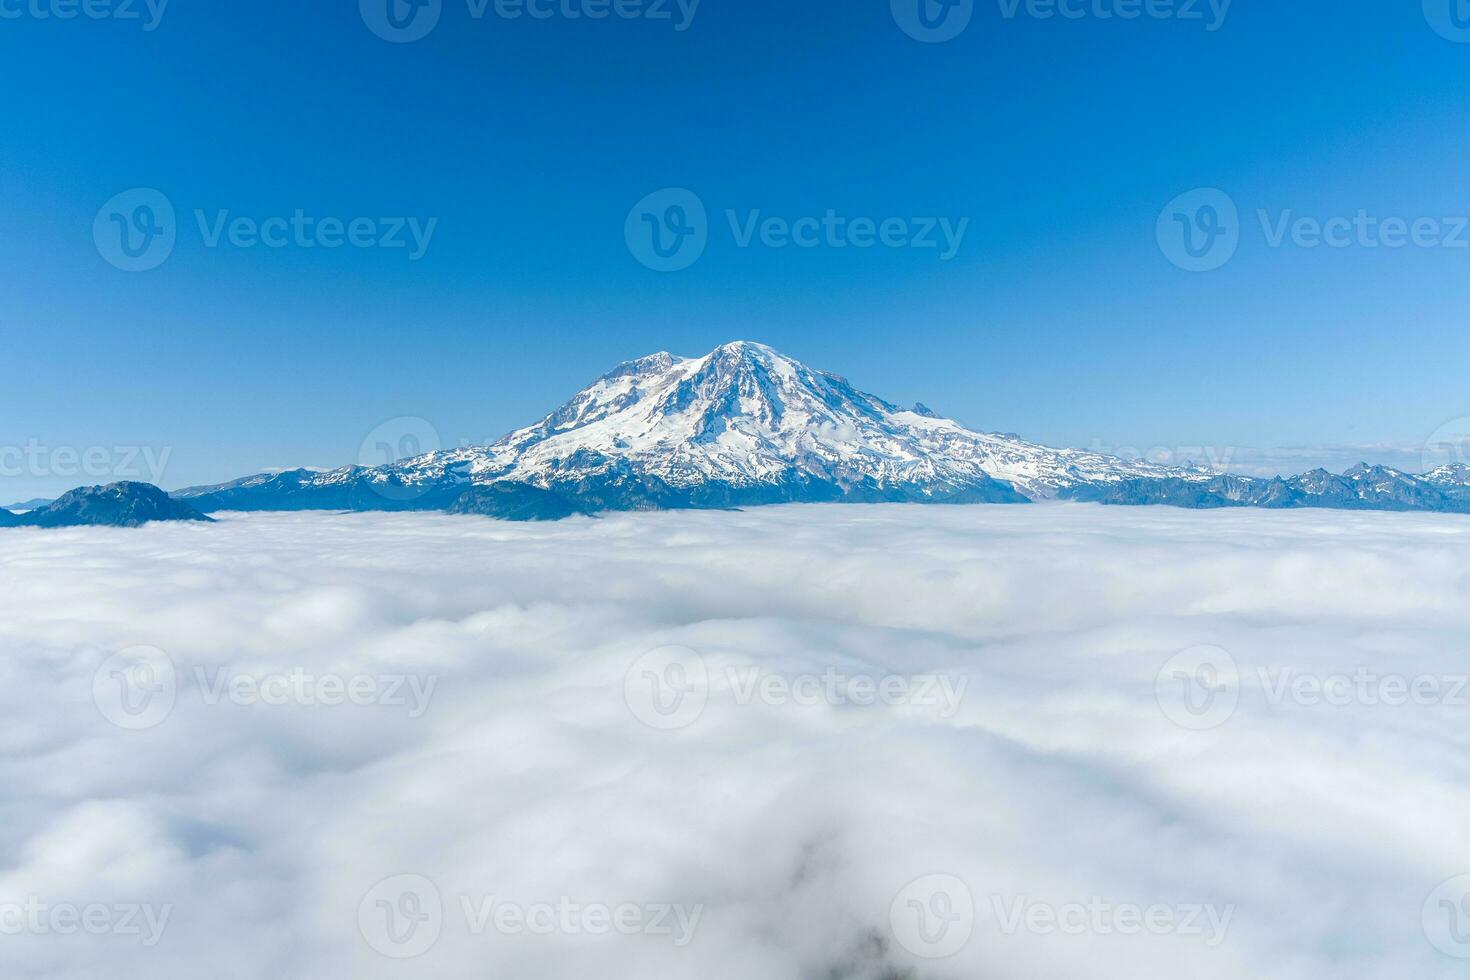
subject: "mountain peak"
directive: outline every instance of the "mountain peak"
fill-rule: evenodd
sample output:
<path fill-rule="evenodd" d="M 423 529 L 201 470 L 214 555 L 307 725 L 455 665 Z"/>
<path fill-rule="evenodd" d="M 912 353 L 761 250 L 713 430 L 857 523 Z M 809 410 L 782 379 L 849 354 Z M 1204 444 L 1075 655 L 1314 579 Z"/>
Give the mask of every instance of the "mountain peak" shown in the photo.
<path fill-rule="evenodd" d="M 207 508 L 252 508 L 256 501 L 312 502 L 316 507 L 356 507 L 380 497 L 382 509 L 460 507 L 470 510 L 550 512 L 541 490 L 576 501 L 576 511 L 724 506 L 789 501 L 1015 502 L 1060 497 L 1079 488 L 1111 485 L 1128 479 L 1205 479 L 1205 471 L 1159 465 L 1073 449 L 1052 449 L 1007 436 L 972 431 L 919 405 L 909 410 L 860 389 L 838 375 L 815 369 L 760 342 L 736 339 L 695 358 L 659 352 L 625 362 L 592 383 L 542 419 L 491 444 L 435 452 L 381 467 L 311 475 L 300 482 L 277 478 L 190 490 L 187 499 L 205 499 Z M 512 488 L 505 493 L 478 493 L 494 484 Z"/>
<path fill-rule="evenodd" d="M 722 371 L 733 372 L 760 370 L 769 371 L 778 367 L 789 373 L 801 367 L 800 363 L 767 345 L 749 341 L 738 340 L 719 345 L 700 360 L 716 372 Z"/>
<path fill-rule="evenodd" d="M 134 527 L 154 521 L 207 521 L 211 520 L 187 504 L 172 499 L 159 488 L 150 484 L 134 482 L 119 482 L 103 486 L 81 487 L 68 492 L 49 505 L 18 517 L 16 523 L 41 527 L 96 526 Z"/>
<path fill-rule="evenodd" d="M 601 377 L 600 381 L 610 381 L 621 377 L 642 375 L 663 371 L 686 360 L 663 350 L 652 354 L 621 363 L 611 371 Z"/>
<path fill-rule="evenodd" d="M 734 356 L 747 357 L 764 360 L 778 358 L 785 360 L 791 360 L 770 346 L 762 343 L 746 340 L 734 340 L 717 346 L 708 356 Z"/>
<path fill-rule="evenodd" d="M 456 453 L 474 483 L 509 481 L 547 488 L 591 480 L 621 479 L 654 480 L 673 488 L 711 487 L 770 488 L 807 480 L 834 488 L 839 495 L 855 492 L 889 494 L 891 499 L 965 493 L 999 496 L 997 486 L 1044 498 L 1092 474 L 1143 476 L 1184 475 L 1188 470 L 1131 464 L 1092 453 L 1053 450 L 1011 439 L 971 432 L 919 405 L 910 411 L 854 387 L 842 377 L 810 367 L 764 343 L 734 339 L 696 358 L 659 352 L 627 362 L 590 385 L 539 422 L 486 447 Z M 446 459 L 409 462 L 408 467 L 442 471 Z"/>

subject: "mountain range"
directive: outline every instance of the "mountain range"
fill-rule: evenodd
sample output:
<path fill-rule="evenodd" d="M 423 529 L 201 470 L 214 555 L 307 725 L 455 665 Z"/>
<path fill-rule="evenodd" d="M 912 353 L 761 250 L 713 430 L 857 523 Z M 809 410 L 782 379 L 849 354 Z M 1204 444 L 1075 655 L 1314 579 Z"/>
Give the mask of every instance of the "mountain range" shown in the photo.
<path fill-rule="evenodd" d="M 1309 507 L 1470 512 L 1470 465 L 1452 464 L 1419 476 L 1365 463 L 1339 475 L 1317 470 L 1294 477 L 1265 479 L 1227 475 L 1197 466 L 1168 466 L 1081 450 L 1048 448 L 1011 435 L 973 431 L 920 405 L 904 408 L 857 389 L 841 377 L 814 369 L 761 344 L 737 340 L 696 359 L 660 352 L 619 365 L 535 424 L 511 433 L 492 444 L 431 452 L 376 467 L 350 466 L 327 471 L 299 469 L 177 491 L 173 496 L 201 512 L 229 510 L 442 510 L 524 520 L 612 510 L 731 507 L 786 502 L 1024 503 L 1058 499 L 1121 505 L 1164 504 L 1185 507 Z"/>
<path fill-rule="evenodd" d="M 121 482 L 110 485 L 78 488 L 53 501 L 19 515 L 0 508 L 0 527 L 33 527 L 50 528 L 80 526 L 136 527 L 153 521 L 192 521 L 209 522 L 213 521 L 186 503 L 173 499 L 159 488 L 146 483 Z"/>

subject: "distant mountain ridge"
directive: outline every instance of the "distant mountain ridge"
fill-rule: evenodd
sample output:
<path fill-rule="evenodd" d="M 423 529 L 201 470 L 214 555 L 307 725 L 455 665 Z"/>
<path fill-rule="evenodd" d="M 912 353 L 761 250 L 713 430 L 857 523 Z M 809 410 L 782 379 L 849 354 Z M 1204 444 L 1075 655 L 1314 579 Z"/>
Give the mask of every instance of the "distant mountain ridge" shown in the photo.
<path fill-rule="evenodd" d="M 213 520 L 186 503 L 174 499 L 154 485 L 132 482 L 120 482 L 109 485 L 77 488 L 46 505 L 22 514 L 0 510 L 0 526 L 54 528 L 80 526 L 136 527 L 154 521 L 193 521 L 208 522 Z"/>
<path fill-rule="evenodd" d="M 12 511 L 18 510 L 23 511 L 34 510 L 47 505 L 54 501 L 50 498 L 35 498 L 30 500 L 3 505 L 4 509 Z"/>
<path fill-rule="evenodd" d="M 1172 467 L 1074 449 L 1052 449 L 1005 434 L 975 432 L 920 405 L 907 410 L 756 342 L 736 341 L 695 359 L 661 352 L 620 364 L 535 424 L 511 433 L 493 444 L 432 452 L 388 465 L 255 475 L 217 486 L 189 488 L 173 494 L 199 510 L 439 510 L 523 519 L 545 519 L 609 510 L 727 507 L 786 502 L 1022 503 L 1054 499 L 1195 507 L 1327 507 L 1470 512 L 1470 467 L 1451 466 L 1420 476 L 1365 464 L 1339 476 L 1322 471 L 1271 480 L 1224 475 L 1197 466 Z"/>

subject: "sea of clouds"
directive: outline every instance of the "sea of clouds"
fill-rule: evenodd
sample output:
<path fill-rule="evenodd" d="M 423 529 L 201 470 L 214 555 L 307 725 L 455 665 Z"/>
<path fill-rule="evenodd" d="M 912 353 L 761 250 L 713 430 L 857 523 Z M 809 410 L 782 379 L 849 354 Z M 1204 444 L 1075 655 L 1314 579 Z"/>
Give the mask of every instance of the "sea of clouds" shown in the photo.
<path fill-rule="evenodd" d="M 620 515 L 534 526 L 434 515 L 223 515 L 219 524 L 0 533 L 0 969 L 7 978 L 198 980 L 562 977 L 735 980 L 1406 979 L 1463 978 L 1470 959 L 1470 612 L 1470 519 L 1458 516 L 1095 508 L 835 506 Z"/>

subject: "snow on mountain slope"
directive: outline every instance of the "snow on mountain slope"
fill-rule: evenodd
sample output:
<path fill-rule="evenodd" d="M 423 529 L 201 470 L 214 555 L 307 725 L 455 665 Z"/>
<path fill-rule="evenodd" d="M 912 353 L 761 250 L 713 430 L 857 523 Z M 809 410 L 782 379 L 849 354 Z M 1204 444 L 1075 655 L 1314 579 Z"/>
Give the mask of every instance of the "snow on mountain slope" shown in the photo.
<path fill-rule="evenodd" d="M 1011 435 L 974 432 L 919 405 L 906 410 L 755 342 L 733 342 L 695 359 L 660 352 L 620 365 L 534 425 L 514 432 L 491 445 L 440 451 L 373 468 L 351 466 L 325 472 L 294 470 L 176 492 L 203 511 L 334 509 L 363 510 L 446 510 L 530 520 L 612 510 L 739 506 L 793 501 L 1019 502 L 1057 498 L 1127 505 L 1302 507 L 1470 512 L 1470 467 L 1455 463 L 1418 476 L 1379 466 L 1359 465 L 1338 476 L 1319 469 L 1296 477 L 1257 479 L 1031 444 Z"/>
<path fill-rule="evenodd" d="M 712 482 L 746 485 L 776 482 L 796 474 L 846 485 L 866 479 L 885 487 L 964 487 L 990 480 L 1004 481 L 1032 499 L 1054 497 L 1063 487 L 1131 478 L 1204 478 L 1205 471 L 1166 467 L 1077 450 L 1055 450 L 1006 436 L 974 432 L 919 407 L 906 410 L 853 387 L 845 379 L 810 368 L 764 345 L 742 341 L 723 345 L 700 359 L 657 353 L 619 366 L 536 424 L 512 433 L 493 445 L 435 453 L 399 464 L 398 469 L 434 480 L 460 467 L 475 483 L 510 480 L 544 487 L 621 471 L 656 477 L 677 488 Z"/>

